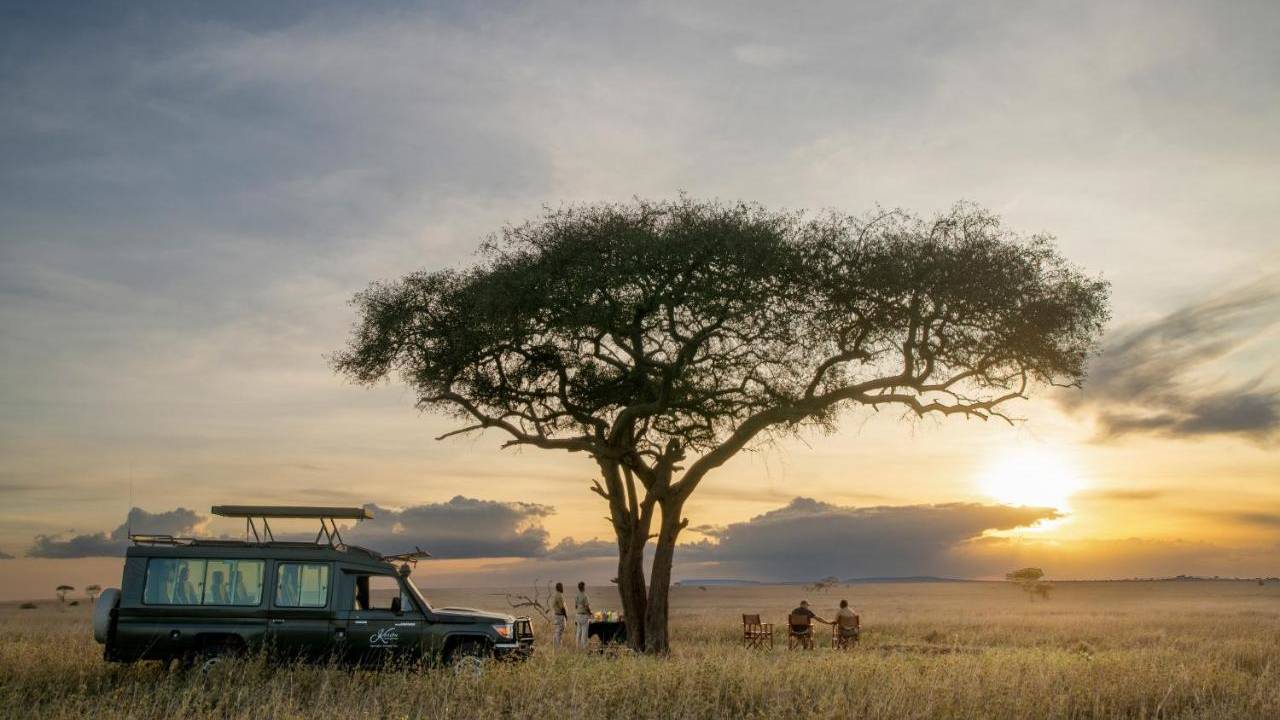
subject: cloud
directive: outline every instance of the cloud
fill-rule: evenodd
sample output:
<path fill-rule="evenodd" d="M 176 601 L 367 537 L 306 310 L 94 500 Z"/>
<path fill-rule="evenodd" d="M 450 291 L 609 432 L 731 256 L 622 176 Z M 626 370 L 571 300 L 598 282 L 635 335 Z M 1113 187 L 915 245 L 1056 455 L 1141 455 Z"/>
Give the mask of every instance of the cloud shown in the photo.
<path fill-rule="evenodd" d="M 1064 393 L 1061 401 L 1069 408 L 1095 416 L 1101 440 L 1136 434 L 1149 434 L 1174 437 L 1235 436 L 1261 441 L 1272 439 L 1280 429 L 1280 387 L 1269 381 L 1274 365 L 1258 371 L 1240 368 L 1240 355 L 1280 326 L 1280 276 L 1273 275 L 1212 298 L 1193 303 L 1151 323 L 1119 332 L 1108 338 L 1100 355 L 1091 363 L 1088 382 L 1083 393 Z"/>
<path fill-rule="evenodd" d="M 1265 512 L 1261 511 L 1246 511 L 1228 514 L 1228 518 L 1234 522 L 1249 525 L 1280 529 L 1280 511 Z"/>
<path fill-rule="evenodd" d="M 1041 540 L 1033 538 L 995 537 L 960 548 L 956 555 L 956 565 L 969 577 L 1000 577 L 1008 570 L 1029 565 L 1043 568 L 1051 579 L 1117 579 L 1141 577 L 1170 577 L 1182 574 L 1201 576 L 1250 577 L 1274 575 L 1274 559 L 1279 548 L 1273 544 L 1228 547 L 1208 542 L 1177 539 L 1129 538 L 1115 539 Z"/>
<path fill-rule="evenodd" d="M 776 68 L 800 62 L 801 58 L 797 53 L 786 47 L 767 44 L 744 44 L 733 47 L 733 56 L 740 62 L 750 66 L 769 69 Z"/>
<path fill-rule="evenodd" d="M 720 529 L 703 527 L 699 531 L 716 539 L 682 546 L 677 558 L 682 562 L 713 563 L 718 571 L 727 576 L 776 580 L 797 580 L 834 575 L 841 577 L 949 574 L 956 570 L 950 553 L 958 547 L 979 538 L 988 530 L 1008 530 L 1059 517 L 1054 509 L 963 503 L 855 508 L 838 506 L 799 496 L 784 507 Z"/>
<path fill-rule="evenodd" d="M 343 537 L 347 542 L 387 553 L 407 551 L 419 546 L 440 559 L 496 558 L 519 558 L 555 561 L 578 560 L 613 556 L 617 550 L 613 542 L 596 539 L 581 541 L 566 537 L 553 546 L 540 520 L 556 512 L 553 507 L 541 504 L 474 499 L 459 495 L 445 502 L 421 504 L 397 509 L 384 508 L 374 504 L 365 505 L 374 517 L 342 529 Z M 37 535 L 26 555 L 39 558 L 74 558 L 122 555 L 129 544 L 128 533 L 166 534 L 180 536 L 198 535 L 208 519 L 184 507 L 157 514 L 134 507 L 126 522 L 111 531 L 83 534 Z M 276 533 L 277 539 L 312 540 L 314 534 Z"/>
<path fill-rule="evenodd" d="M 606 540 L 594 539 L 579 542 L 570 537 L 566 537 L 548 550 L 544 557 L 548 560 L 558 561 L 579 560 L 588 558 L 613 557 L 618 554 L 618 547 L 615 542 Z"/>
<path fill-rule="evenodd" d="M 1113 490 L 1100 490 L 1086 491 L 1078 494 L 1077 498 L 1084 500 L 1121 501 L 1125 502 L 1153 500 L 1167 495 L 1167 491 L 1159 490 L 1127 490 L 1115 489 Z"/>
<path fill-rule="evenodd" d="M 554 507 L 532 503 L 502 502 L 468 498 L 458 495 L 446 502 L 417 505 L 397 510 L 366 505 L 374 516 L 373 520 L 363 521 L 343 532 L 345 540 L 383 552 L 407 551 L 419 546 L 439 558 L 541 557 L 548 552 L 548 534 L 539 521 L 554 512 Z"/>
<path fill-rule="evenodd" d="M 125 522 L 109 533 L 103 532 L 76 535 L 69 532 L 63 535 L 37 535 L 32 546 L 27 552 L 28 557 L 47 558 L 76 558 L 123 555 L 129 543 L 128 534 L 194 535 L 207 520 L 192 510 L 180 507 L 166 512 L 152 513 L 136 507 L 131 509 Z"/>

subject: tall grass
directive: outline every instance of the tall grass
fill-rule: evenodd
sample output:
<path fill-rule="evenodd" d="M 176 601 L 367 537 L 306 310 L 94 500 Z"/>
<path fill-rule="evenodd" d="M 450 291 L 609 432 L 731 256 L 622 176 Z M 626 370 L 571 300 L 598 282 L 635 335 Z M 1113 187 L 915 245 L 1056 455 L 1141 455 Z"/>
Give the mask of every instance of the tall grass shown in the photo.
<path fill-rule="evenodd" d="M 864 717 L 889 718 L 1265 718 L 1280 717 L 1280 588 L 1223 583 L 1068 585 L 1051 602 L 1028 603 L 1019 592 L 999 585 L 863 586 L 810 598 L 821 612 L 847 592 L 862 612 L 867 629 L 862 646 L 853 651 L 787 652 L 783 636 L 774 651 L 747 651 L 738 645 L 739 612 L 762 612 L 778 621 L 799 597 L 795 588 L 677 590 L 673 654 L 668 658 L 599 655 L 543 649 L 528 663 L 494 665 L 478 677 L 431 669 L 365 670 L 303 666 L 272 667 L 256 657 L 203 673 L 167 671 L 152 664 L 120 666 L 103 663 L 82 609 L 0 609 L 0 713 L 7 717 L 266 718 L 374 717 L 411 718 L 717 718 Z M 444 601 L 496 606 L 492 599 L 444 592 Z"/>

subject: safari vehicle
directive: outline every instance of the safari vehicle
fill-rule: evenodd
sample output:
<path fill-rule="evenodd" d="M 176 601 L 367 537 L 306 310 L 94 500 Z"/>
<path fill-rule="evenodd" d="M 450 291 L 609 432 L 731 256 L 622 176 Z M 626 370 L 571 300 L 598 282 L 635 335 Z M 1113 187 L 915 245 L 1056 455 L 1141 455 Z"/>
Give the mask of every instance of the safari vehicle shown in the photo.
<path fill-rule="evenodd" d="M 528 618 L 455 607 L 433 608 L 409 578 L 411 566 L 428 554 L 422 551 L 390 556 L 344 543 L 336 521 L 369 519 L 373 516 L 363 508 L 232 506 L 214 506 L 213 515 L 245 519 L 245 540 L 183 538 L 161 535 L 131 535 L 121 586 L 103 591 L 94 609 L 94 634 L 109 662 L 148 660 L 212 663 L 228 655 L 263 650 L 276 659 L 336 660 L 356 663 L 413 662 L 422 660 L 455 664 L 476 664 L 488 658 L 523 658 L 533 651 L 533 632 Z M 314 542 L 276 541 L 267 520 L 280 518 L 318 519 L 321 525 Z"/>

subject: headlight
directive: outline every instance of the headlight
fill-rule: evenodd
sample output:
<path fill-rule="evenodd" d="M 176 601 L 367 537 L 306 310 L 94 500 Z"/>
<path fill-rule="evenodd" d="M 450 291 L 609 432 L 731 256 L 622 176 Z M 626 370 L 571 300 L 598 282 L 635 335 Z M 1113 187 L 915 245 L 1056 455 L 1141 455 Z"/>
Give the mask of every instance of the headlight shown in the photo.
<path fill-rule="evenodd" d="M 496 624 L 492 626 L 499 636 L 506 639 L 510 639 L 513 635 L 512 625 L 509 623 L 505 624 Z"/>

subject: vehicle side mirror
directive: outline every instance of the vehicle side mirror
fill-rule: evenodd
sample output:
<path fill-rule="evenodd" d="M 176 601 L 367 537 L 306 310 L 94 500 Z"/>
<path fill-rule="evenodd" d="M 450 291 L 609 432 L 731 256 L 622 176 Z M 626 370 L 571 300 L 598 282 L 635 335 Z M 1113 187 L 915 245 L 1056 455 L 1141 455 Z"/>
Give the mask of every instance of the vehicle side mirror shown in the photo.
<path fill-rule="evenodd" d="M 391 611 L 397 615 L 403 614 L 401 596 L 397 596 L 392 599 L 391 604 Z"/>

